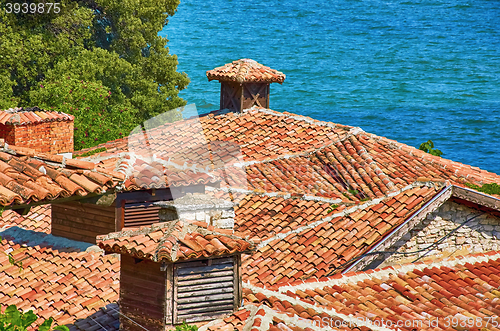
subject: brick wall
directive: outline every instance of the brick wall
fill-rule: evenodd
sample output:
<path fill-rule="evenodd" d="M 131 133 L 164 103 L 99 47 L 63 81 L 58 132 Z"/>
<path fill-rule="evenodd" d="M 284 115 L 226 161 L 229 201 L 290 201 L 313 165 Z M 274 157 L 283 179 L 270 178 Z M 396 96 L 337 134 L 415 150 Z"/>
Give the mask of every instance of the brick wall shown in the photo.
<path fill-rule="evenodd" d="M 53 122 L 42 122 L 33 124 L 15 125 L 6 125 L 0 124 L 0 138 L 3 138 L 7 144 L 17 146 L 31 148 L 39 152 L 54 154 L 73 152 L 73 131 L 74 125 L 72 121 L 55 121 Z"/>

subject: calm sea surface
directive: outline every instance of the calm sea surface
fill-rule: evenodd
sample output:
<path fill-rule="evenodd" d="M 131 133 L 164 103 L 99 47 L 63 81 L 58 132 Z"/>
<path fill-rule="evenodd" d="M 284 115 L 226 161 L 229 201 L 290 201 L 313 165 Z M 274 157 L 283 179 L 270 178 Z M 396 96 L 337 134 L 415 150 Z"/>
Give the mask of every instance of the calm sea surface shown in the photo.
<path fill-rule="evenodd" d="M 437 147 L 445 153 L 443 157 L 479 167 L 500 174 L 500 0 L 416 0 L 412 1 L 350 0 L 313 1 L 225 0 L 182 0 L 178 10 L 161 34 L 168 37 L 170 52 L 177 55 L 179 60 L 178 70 L 186 72 L 192 81 L 187 89 L 179 94 L 190 103 L 195 103 L 200 113 L 218 109 L 220 84 L 214 81 L 208 82 L 205 71 L 240 58 L 250 58 L 285 73 L 287 77 L 283 85 L 271 84 L 270 108 L 305 115 L 317 119 L 361 127 L 365 131 L 390 138 L 416 147 L 431 138 Z"/>

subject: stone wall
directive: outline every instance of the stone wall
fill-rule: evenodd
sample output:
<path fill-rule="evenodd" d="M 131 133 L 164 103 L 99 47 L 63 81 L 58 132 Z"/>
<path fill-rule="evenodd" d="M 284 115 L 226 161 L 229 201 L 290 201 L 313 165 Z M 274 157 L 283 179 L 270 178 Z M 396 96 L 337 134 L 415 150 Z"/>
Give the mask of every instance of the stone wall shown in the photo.
<path fill-rule="evenodd" d="M 385 254 L 374 260 L 366 269 L 412 262 L 419 257 L 423 257 L 424 261 L 432 258 L 483 252 L 500 249 L 500 218 L 482 212 L 450 200 L 446 202 L 436 210 L 428 215 L 421 223 L 413 228 L 391 247 L 388 251 L 407 252 L 407 253 L 422 250 L 422 252 L 407 255 L 395 254 Z M 451 232 L 451 234 L 437 244 L 428 249 L 433 244 Z M 476 216 L 473 220 L 466 221 Z"/>
<path fill-rule="evenodd" d="M 189 193 L 182 197 L 173 201 L 159 202 L 155 203 L 155 205 L 160 206 L 159 217 L 161 221 L 172 221 L 178 219 L 183 219 L 189 221 L 200 221 L 205 222 L 209 225 L 222 229 L 234 229 L 234 218 L 235 216 L 233 204 L 232 202 L 219 199 L 203 194 L 193 194 Z"/>

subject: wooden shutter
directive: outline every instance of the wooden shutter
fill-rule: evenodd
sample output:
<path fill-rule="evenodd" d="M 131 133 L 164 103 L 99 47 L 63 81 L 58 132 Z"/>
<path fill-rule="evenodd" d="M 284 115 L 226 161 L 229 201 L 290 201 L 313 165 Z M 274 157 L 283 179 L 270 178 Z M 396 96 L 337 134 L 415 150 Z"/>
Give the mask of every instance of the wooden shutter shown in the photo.
<path fill-rule="evenodd" d="M 226 258 L 200 261 L 181 263 L 174 264 L 174 273 L 173 318 L 175 324 L 185 322 L 193 322 L 211 320 L 223 315 L 232 313 L 238 305 L 238 270 L 235 261 L 235 257 Z"/>
<path fill-rule="evenodd" d="M 124 214 L 124 227 L 136 227 L 140 226 L 149 225 L 160 222 L 158 214 L 160 209 L 160 207 L 153 205 L 153 202 L 143 202 L 141 203 L 125 203 Z"/>

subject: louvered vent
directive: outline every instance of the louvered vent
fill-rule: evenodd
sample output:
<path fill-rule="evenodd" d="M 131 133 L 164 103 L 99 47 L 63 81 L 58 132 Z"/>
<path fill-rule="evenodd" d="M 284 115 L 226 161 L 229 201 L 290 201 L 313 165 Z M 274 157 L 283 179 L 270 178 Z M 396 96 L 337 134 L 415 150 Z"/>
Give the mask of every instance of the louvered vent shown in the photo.
<path fill-rule="evenodd" d="M 232 313 L 238 305 L 235 293 L 238 293 L 238 273 L 235 269 L 235 258 L 228 258 L 191 262 L 181 263 L 175 264 L 174 275 L 174 323 L 191 322 L 210 320 L 222 315 Z"/>
<path fill-rule="evenodd" d="M 158 214 L 161 207 L 155 206 L 152 204 L 155 202 L 145 202 L 141 203 L 125 203 L 124 222 L 124 227 L 136 227 L 140 226 L 149 225 L 160 222 Z"/>

